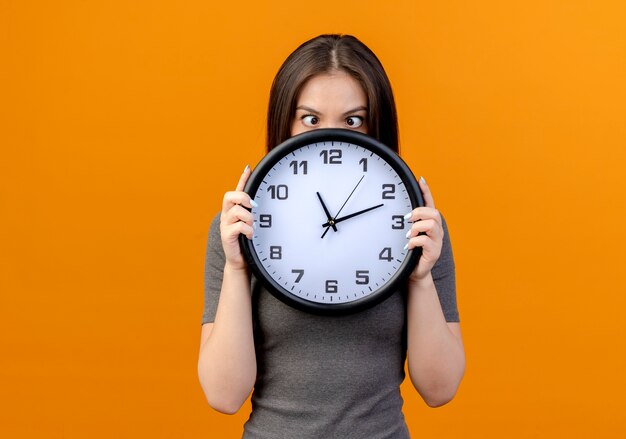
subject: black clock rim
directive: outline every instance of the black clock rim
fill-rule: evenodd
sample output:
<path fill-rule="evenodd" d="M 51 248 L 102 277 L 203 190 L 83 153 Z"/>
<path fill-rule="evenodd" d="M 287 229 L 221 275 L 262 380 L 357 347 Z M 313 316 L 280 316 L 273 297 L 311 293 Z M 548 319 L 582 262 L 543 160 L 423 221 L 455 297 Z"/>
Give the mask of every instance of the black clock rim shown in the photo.
<path fill-rule="evenodd" d="M 253 171 L 243 190 L 253 199 L 265 176 L 277 162 L 290 153 L 306 145 L 328 141 L 345 142 L 358 145 L 375 153 L 389 163 L 399 176 L 407 189 L 412 206 L 424 206 L 423 198 L 416 178 L 406 163 L 391 149 L 372 137 L 352 130 L 331 128 L 312 130 L 292 137 L 274 148 L 260 161 Z M 330 316 L 346 315 L 365 310 L 380 303 L 392 295 L 408 277 L 415 266 L 421 254 L 421 248 L 412 249 L 398 269 L 385 285 L 366 297 L 349 302 L 331 304 L 309 301 L 293 294 L 281 286 L 267 273 L 253 248 L 253 240 L 249 240 L 244 235 L 240 235 L 240 245 L 249 267 L 253 274 L 272 295 L 284 303 L 299 310 L 314 314 Z"/>

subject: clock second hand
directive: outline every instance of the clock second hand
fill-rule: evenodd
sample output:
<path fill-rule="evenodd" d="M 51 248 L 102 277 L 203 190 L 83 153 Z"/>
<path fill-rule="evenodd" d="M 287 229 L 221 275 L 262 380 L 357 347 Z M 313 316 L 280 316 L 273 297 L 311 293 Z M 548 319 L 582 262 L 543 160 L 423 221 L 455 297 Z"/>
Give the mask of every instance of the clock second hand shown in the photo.
<path fill-rule="evenodd" d="M 326 226 L 326 229 L 322 235 L 321 238 L 325 238 L 324 237 L 328 231 L 331 226 L 334 226 L 336 219 L 351 197 L 365 176 L 365 173 L 359 180 L 345 201 L 333 219 L 329 219 L 328 226 Z"/>

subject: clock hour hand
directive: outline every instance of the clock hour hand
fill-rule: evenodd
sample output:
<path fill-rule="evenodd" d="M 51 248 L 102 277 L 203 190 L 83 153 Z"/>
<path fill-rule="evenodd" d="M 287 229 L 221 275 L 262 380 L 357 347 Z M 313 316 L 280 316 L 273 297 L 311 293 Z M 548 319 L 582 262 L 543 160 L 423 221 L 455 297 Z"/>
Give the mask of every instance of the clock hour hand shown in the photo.
<path fill-rule="evenodd" d="M 327 217 L 327 220 L 330 222 L 332 220 L 332 216 L 323 201 L 319 192 L 316 192 L 318 198 Z M 337 232 L 337 227 L 333 224 L 335 223 L 331 224 L 327 223 L 327 225 L 331 225 L 334 231 Z"/>
<path fill-rule="evenodd" d="M 327 227 L 338 223 L 354 217 L 370 211 L 378 208 L 384 206 L 384 204 L 380 204 L 375 206 L 364 209 L 353 213 L 333 220 L 329 220 L 330 221 L 322 225 L 322 227 Z"/>
<path fill-rule="evenodd" d="M 364 174 L 359 180 L 337 213 L 334 219 L 329 217 L 328 221 L 324 227 L 326 227 L 326 229 L 322 235 L 321 238 L 323 239 L 326 234 L 331 226 L 335 229 L 335 225 L 336 219 L 343 209 L 358 187 L 364 178 L 365 176 Z"/>

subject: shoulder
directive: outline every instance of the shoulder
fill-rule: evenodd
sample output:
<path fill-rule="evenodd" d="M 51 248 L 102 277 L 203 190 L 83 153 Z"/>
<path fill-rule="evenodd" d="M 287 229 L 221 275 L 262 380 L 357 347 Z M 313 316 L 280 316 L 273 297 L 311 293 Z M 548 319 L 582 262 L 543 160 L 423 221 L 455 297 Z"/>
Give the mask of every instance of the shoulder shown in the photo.
<path fill-rule="evenodd" d="M 221 211 L 212 219 L 209 230 L 206 251 L 206 262 L 207 264 L 205 268 L 212 267 L 222 269 L 225 259 L 225 257 L 221 241 L 220 224 L 220 219 Z"/>
<path fill-rule="evenodd" d="M 214 231 L 215 230 L 219 235 L 220 231 L 220 225 L 221 211 L 215 215 L 211 221 L 210 226 L 210 231 Z"/>
<path fill-rule="evenodd" d="M 218 212 L 213 218 L 210 224 L 209 229 L 208 243 L 210 248 L 214 244 L 222 242 L 221 241 L 220 222 L 221 212 Z M 221 244 L 219 246 L 221 249 Z"/>

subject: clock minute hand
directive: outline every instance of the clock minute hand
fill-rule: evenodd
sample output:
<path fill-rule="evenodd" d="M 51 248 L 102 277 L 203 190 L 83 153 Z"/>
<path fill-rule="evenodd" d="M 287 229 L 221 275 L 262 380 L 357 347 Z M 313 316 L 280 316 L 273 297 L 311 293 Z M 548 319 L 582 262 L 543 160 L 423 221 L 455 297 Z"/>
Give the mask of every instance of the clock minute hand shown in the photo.
<path fill-rule="evenodd" d="M 330 222 L 332 220 L 332 216 L 323 201 L 319 192 L 316 192 L 318 198 L 327 217 L 327 220 Z M 337 232 L 337 228 L 334 224 L 326 223 L 331 226 L 335 232 Z"/>
<path fill-rule="evenodd" d="M 384 204 L 380 204 L 375 206 L 361 210 L 345 216 L 333 220 L 333 223 L 336 224 L 338 223 L 354 217 L 370 211 L 378 208 L 384 206 Z M 322 225 L 322 227 L 327 227 L 331 225 L 330 221 Z"/>

